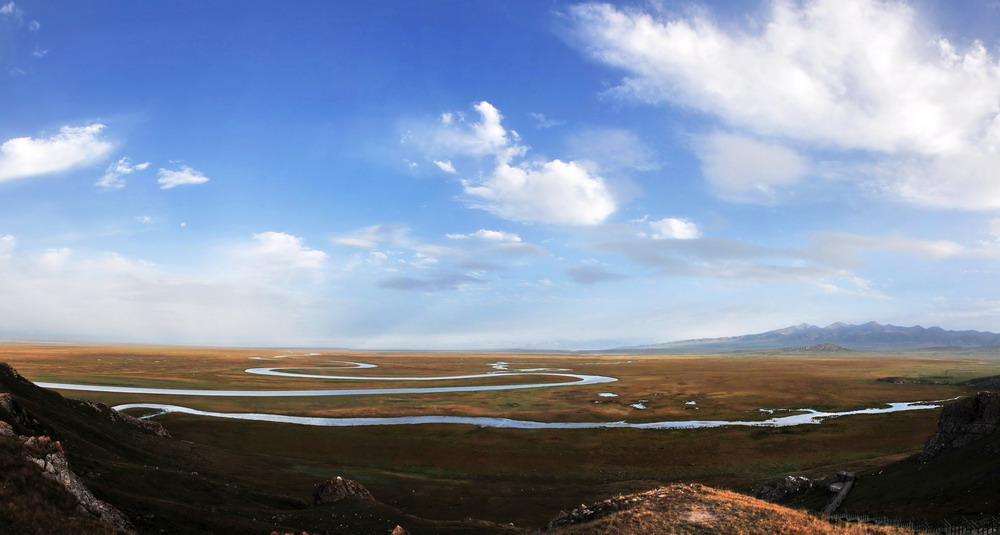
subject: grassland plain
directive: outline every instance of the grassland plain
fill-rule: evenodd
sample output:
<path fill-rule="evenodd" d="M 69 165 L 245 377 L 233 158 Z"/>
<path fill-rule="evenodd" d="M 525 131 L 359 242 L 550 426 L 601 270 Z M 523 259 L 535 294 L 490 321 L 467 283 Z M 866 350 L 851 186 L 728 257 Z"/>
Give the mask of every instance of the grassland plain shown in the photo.
<path fill-rule="evenodd" d="M 960 382 L 969 378 L 1000 374 L 1000 358 L 992 354 L 893 354 L 858 352 L 830 356 L 793 353 L 683 356 L 653 355 L 496 354 L 322 351 L 320 355 L 253 361 L 250 357 L 311 353 L 298 350 L 87 346 L 26 344 L 0 346 L 0 357 L 34 381 L 212 389 L 306 389 L 383 387 L 373 382 L 256 376 L 242 370 L 262 366 L 322 366 L 334 361 L 367 362 L 379 368 L 329 370 L 336 375 L 424 377 L 494 371 L 493 364 L 505 361 L 510 369 L 558 368 L 619 378 L 616 383 L 534 389 L 438 394 L 342 396 L 291 398 L 222 398 L 75 392 L 64 394 L 112 403 L 159 402 L 225 412 L 255 412 L 338 417 L 439 415 L 492 416 L 543 421 L 749 420 L 767 417 L 759 409 L 796 409 L 852 410 L 890 402 L 953 398 L 968 391 L 959 385 L 890 384 L 876 381 L 879 377 L 900 376 Z M 857 415 L 799 427 L 674 430 L 607 429 L 569 430 L 488 429 L 465 425 L 422 425 L 334 428 L 212 419 L 174 413 L 158 418 L 178 438 L 273 458 L 275 470 L 291 489 L 307 489 L 320 479 L 340 475 L 361 481 L 382 501 L 413 514 L 434 519 L 473 517 L 528 526 L 542 525 L 559 510 L 622 492 L 649 490 L 663 483 L 689 481 L 742 491 L 776 476 L 792 473 L 819 477 L 841 469 L 861 471 L 916 453 L 936 426 L 937 411 L 916 411 L 882 415 Z M 481 379 L 480 384 L 507 384 L 539 380 L 524 375 Z M 647 409 L 639 411 L 630 405 L 641 400 Z M 619 397 L 600 397 L 606 391 Z"/>

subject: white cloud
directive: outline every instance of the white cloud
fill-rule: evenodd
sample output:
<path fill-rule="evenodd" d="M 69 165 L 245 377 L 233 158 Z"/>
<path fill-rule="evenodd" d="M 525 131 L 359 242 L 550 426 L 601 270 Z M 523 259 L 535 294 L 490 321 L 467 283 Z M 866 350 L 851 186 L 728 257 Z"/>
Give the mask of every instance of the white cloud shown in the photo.
<path fill-rule="evenodd" d="M 325 252 L 305 247 L 301 238 L 286 233 L 269 231 L 253 235 L 256 244 L 244 251 L 243 256 L 250 258 L 259 264 L 274 269 L 300 269 L 315 270 L 323 267 L 328 257 Z"/>
<path fill-rule="evenodd" d="M 6 17 L 11 18 L 15 20 L 20 23 L 23 17 L 23 11 L 19 8 L 16 5 L 12 0 L 0 6 L 0 17 Z"/>
<path fill-rule="evenodd" d="M 106 171 L 95 184 L 97 186 L 107 190 L 124 188 L 126 180 L 122 176 L 149 168 L 150 162 L 145 162 L 133 165 L 128 157 L 124 157 L 119 160 L 108 167 Z"/>
<path fill-rule="evenodd" d="M 701 234 L 696 224 L 686 219 L 672 218 L 666 218 L 661 220 L 648 222 L 649 227 L 653 230 L 652 239 L 694 239 L 699 238 Z"/>
<path fill-rule="evenodd" d="M 87 126 L 77 127 L 63 126 L 57 135 L 46 138 L 36 138 L 24 137 L 11 139 L 0 145 L 0 181 L 11 180 L 64 171 L 95 162 L 103 158 L 112 149 L 112 144 L 100 137 L 105 125 L 96 123 Z"/>
<path fill-rule="evenodd" d="M 526 154 L 528 147 L 520 144 L 520 136 L 514 131 L 504 128 L 500 111 L 489 102 L 483 101 L 473 106 L 480 118 L 477 122 L 469 123 L 462 114 L 443 114 L 440 127 L 425 136 L 411 137 L 412 141 L 433 155 L 444 153 L 459 157 L 480 159 L 490 155 L 495 161 L 492 173 L 486 171 L 479 173 L 480 178 L 463 180 L 464 192 L 471 197 L 470 206 L 488 211 L 503 218 L 526 222 L 539 222 L 566 225 L 593 225 L 601 222 L 617 209 L 616 201 L 605 184 L 604 179 L 581 162 L 557 160 L 542 162 L 514 162 Z M 447 172 L 456 169 L 451 161 L 434 159 L 434 163 Z"/>
<path fill-rule="evenodd" d="M 457 172 L 452 163 L 448 160 L 438 161 L 440 160 L 434 160 L 433 163 L 439 167 L 443 171 L 450 174 L 456 174 Z"/>
<path fill-rule="evenodd" d="M 472 123 L 468 122 L 462 114 L 446 113 L 441 115 L 441 127 L 411 140 L 423 146 L 428 152 L 475 156 L 489 156 L 496 155 L 509 148 L 518 138 L 517 134 L 506 130 L 501 124 L 502 115 L 490 102 L 482 101 L 472 107 L 479 115 L 480 121 Z"/>
<path fill-rule="evenodd" d="M 521 242 L 521 238 L 517 234 L 503 231 L 498 231 L 481 229 L 473 233 L 467 234 L 446 234 L 447 238 L 456 240 L 467 239 L 472 239 L 496 242 Z"/>
<path fill-rule="evenodd" d="M 46 49 L 36 49 L 32 54 L 33 56 L 37 58 L 41 58 L 45 57 L 48 53 L 49 51 Z"/>
<path fill-rule="evenodd" d="M 581 43 L 593 57 L 629 73 L 618 88 L 619 93 L 653 103 L 666 102 L 699 110 L 756 139 L 794 140 L 814 148 L 842 150 L 838 157 L 850 158 L 848 151 L 859 149 L 879 155 L 893 168 L 909 168 L 900 181 L 888 180 L 889 187 L 907 199 L 930 205 L 976 209 L 1000 207 L 1000 191 L 988 170 L 996 162 L 1000 144 L 1000 63 L 979 40 L 961 47 L 927 30 L 932 26 L 906 3 L 877 0 L 810 0 L 795 2 L 774 0 L 764 21 L 751 21 L 743 28 L 719 25 L 704 11 L 688 11 L 682 16 L 657 15 L 600 4 L 586 4 L 570 9 Z M 795 177 L 794 165 L 783 175 L 787 184 Z M 713 180 L 731 185 L 724 173 Z M 902 165 L 915 158 L 919 160 L 912 169 Z"/>
<path fill-rule="evenodd" d="M 698 143 L 697 154 L 702 163 L 703 174 L 718 194 L 723 198 L 734 201 L 768 201 L 773 199 L 776 187 L 788 186 L 795 183 L 801 178 L 807 167 L 805 160 L 794 151 L 774 142 L 765 142 L 742 136 L 723 133 L 717 133 L 702 138 Z"/>
<path fill-rule="evenodd" d="M 153 222 L 153 219 L 149 216 L 138 216 L 135 218 L 137 222 L 143 224 L 149 224 Z"/>
<path fill-rule="evenodd" d="M 505 218 L 517 221 L 550 223 L 564 225 L 593 225 L 601 223 L 616 210 L 616 202 L 601 177 L 592 174 L 576 162 L 564 162 L 558 159 L 540 164 L 527 163 L 516 167 L 503 163 L 499 164 L 491 177 L 481 183 L 465 183 L 465 194 L 478 198 L 473 205 Z"/>
<path fill-rule="evenodd" d="M 829 282 L 821 282 L 816 285 L 828 293 L 842 295 L 866 297 L 871 297 L 881 299 L 888 299 L 890 298 L 878 290 L 873 286 L 872 282 L 857 276 L 845 277 L 844 283 L 840 285 Z"/>
<path fill-rule="evenodd" d="M 161 186 L 161 189 L 170 189 L 182 185 L 193 185 L 205 183 L 210 180 L 204 174 L 188 166 L 183 166 L 178 170 L 159 169 L 159 177 L 158 182 Z"/>
<path fill-rule="evenodd" d="M 40 23 L 36 20 L 32 20 L 28 23 L 28 27 L 29 31 L 38 31 L 41 27 Z"/>

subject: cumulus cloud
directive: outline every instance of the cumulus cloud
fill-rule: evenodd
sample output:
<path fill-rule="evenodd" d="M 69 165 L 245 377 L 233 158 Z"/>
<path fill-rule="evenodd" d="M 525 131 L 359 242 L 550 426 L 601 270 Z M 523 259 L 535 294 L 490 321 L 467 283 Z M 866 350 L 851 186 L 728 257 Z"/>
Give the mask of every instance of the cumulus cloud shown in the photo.
<path fill-rule="evenodd" d="M 203 173 L 188 166 L 181 166 L 180 170 L 171 170 L 160 168 L 158 182 L 160 185 L 161 189 L 171 189 L 178 186 L 185 185 L 193 185 L 202 184 L 210 180 Z"/>
<path fill-rule="evenodd" d="M 924 204 L 975 209 L 1000 207 L 1000 192 L 987 170 L 996 165 L 1000 139 L 1000 63 L 979 40 L 962 47 L 928 31 L 929 26 L 909 4 L 880 0 L 811 0 L 792 2 L 774 0 L 764 20 L 752 21 L 743 28 L 719 25 L 704 9 L 674 16 L 600 4 L 583 4 L 568 11 L 581 43 L 593 57 L 628 73 L 616 91 L 623 95 L 653 103 L 672 103 L 716 117 L 745 138 L 794 141 L 820 150 L 840 149 L 839 158 L 850 158 L 849 151 L 860 150 L 880 155 L 891 168 L 911 171 L 885 181 L 889 188 L 904 198 Z M 734 175 L 735 170 L 717 169 L 708 160 L 706 172 L 715 184 L 754 184 L 763 179 L 765 187 L 794 183 L 802 166 L 787 149 L 772 144 L 751 152 L 783 154 L 777 175 L 772 167 L 758 169 L 758 178 Z"/>
<path fill-rule="evenodd" d="M 0 181 L 24 178 L 65 171 L 98 161 L 105 157 L 112 148 L 112 144 L 100 136 L 105 125 L 97 123 L 86 126 L 77 127 L 63 126 L 58 134 L 45 138 L 24 137 L 11 139 L 0 145 Z"/>
<path fill-rule="evenodd" d="M 149 168 L 150 162 L 145 162 L 133 165 L 128 157 L 124 157 L 119 160 L 108 167 L 106 171 L 95 184 L 97 186 L 106 190 L 119 189 L 124 188 L 126 181 L 124 176 L 139 171 Z"/>
<path fill-rule="evenodd" d="M 650 236 L 654 239 L 694 239 L 699 238 L 701 234 L 696 224 L 686 219 L 674 218 L 667 218 L 657 221 L 650 221 L 647 223 L 654 233 Z"/>
<path fill-rule="evenodd" d="M 475 232 L 467 234 L 446 234 L 447 238 L 455 240 L 471 239 L 495 242 L 521 242 L 521 238 L 517 234 L 503 231 L 481 229 Z"/>
<path fill-rule="evenodd" d="M 722 133 L 718 133 L 700 138 L 696 152 L 701 161 L 704 176 L 721 197 L 734 201 L 768 201 L 774 198 L 776 188 L 793 184 L 801 178 L 807 167 L 806 160 L 792 150 L 777 143 L 761 141 L 743 136 Z"/>
<path fill-rule="evenodd" d="M 543 163 L 527 163 L 515 167 L 502 162 L 487 180 L 477 183 L 466 182 L 464 189 L 465 193 L 477 198 L 472 204 L 506 219 L 528 222 L 539 222 L 566 225 L 593 225 L 601 223 L 616 210 L 616 202 L 602 179 L 575 162 L 564 162 L 558 159 Z"/>
<path fill-rule="evenodd" d="M 564 225 L 594 225 L 602 222 L 617 209 L 616 201 L 602 177 L 586 165 L 573 161 L 519 161 L 528 152 L 528 147 L 519 143 L 521 138 L 516 132 L 507 130 L 502 123 L 503 116 L 498 109 L 488 102 L 482 101 L 473 107 L 480 117 L 478 121 L 470 122 L 460 114 L 443 114 L 440 128 L 426 137 L 428 141 L 415 141 L 424 145 L 423 149 L 435 154 L 442 153 L 467 157 L 493 157 L 493 171 L 480 173 L 480 178 L 462 180 L 464 191 L 470 198 L 470 206 L 488 211 L 502 218 L 525 222 L 537 222 Z M 450 160 L 433 160 L 443 170 L 455 169 Z"/>
<path fill-rule="evenodd" d="M 256 244 L 243 252 L 244 256 L 272 269 L 300 269 L 315 270 L 323 267 L 328 257 L 325 252 L 305 247 L 301 238 L 286 233 L 269 231 L 253 235 Z"/>
<path fill-rule="evenodd" d="M 470 122 L 461 113 L 443 113 L 440 118 L 440 126 L 411 139 L 412 142 L 422 146 L 428 152 L 455 155 L 492 156 L 509 149 L 520 137 L 514 132 L 508 132 L 502 125 L 502 115 L 498 109 L 488 102 L 483 101 L 472 106 L 479 116 L 479 121 Z"/>

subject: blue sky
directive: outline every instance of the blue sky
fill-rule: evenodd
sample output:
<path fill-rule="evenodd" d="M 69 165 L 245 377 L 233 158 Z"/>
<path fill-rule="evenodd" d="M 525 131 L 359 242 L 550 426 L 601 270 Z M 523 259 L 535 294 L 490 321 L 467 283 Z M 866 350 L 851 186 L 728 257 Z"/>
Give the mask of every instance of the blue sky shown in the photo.
<path fill-rule="evenodd" d="M 1000 331 L 1000 42 L 1000 10 L 994 2 L 888 2 L 869 0 L 584 3 L 574 2 L 62 2 L 0 1 L 0 337 L 223 345 L 286 345 L 368 348 L 592 348 L 754 332 L 800 323 L 883 322 Z"/>

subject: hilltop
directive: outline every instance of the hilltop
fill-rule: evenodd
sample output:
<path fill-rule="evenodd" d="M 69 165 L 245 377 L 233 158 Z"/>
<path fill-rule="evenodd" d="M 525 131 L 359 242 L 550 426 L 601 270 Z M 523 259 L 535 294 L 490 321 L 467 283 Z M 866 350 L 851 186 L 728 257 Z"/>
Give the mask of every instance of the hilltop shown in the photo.
<path fill-rule="evenodd" d="M 908 350 L 934 348 L 976 348 L 1000 346 L 1000 334 L 973 330 L 958 331 L 948 330 L 935 326 L 927 328 L 920 326 L 903 327 L 872 322 L 856 325 L 852 325 L 838 322 L 824 327 L 804 323 L 761 333 L 729 337 L 692 339 L 646 345 L 617 348 L 609 351 L 632 353 L 667 351 L 674 352 L 719 351 L 740 351 L 791 348 L 806 350 L 817 348 L 828 350 L 837 346 L 850 350 Z"/>
<path fill-rule="evenodd" d="M 622 496 L 565 512 L 550 523 L 545 533 L 556 535 L 589 535 L 606 534 L 627 535 L 736 534 L 745 535 L 798 534 L 820 535 L 903 534 L 912 532 L 880 526 L 837 525 L 814 515 L 740 494 L 696 484 L 675 484 L 645 492 Z"/>

